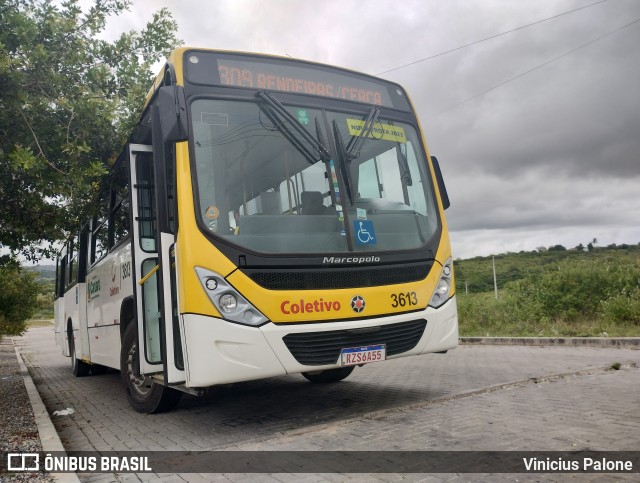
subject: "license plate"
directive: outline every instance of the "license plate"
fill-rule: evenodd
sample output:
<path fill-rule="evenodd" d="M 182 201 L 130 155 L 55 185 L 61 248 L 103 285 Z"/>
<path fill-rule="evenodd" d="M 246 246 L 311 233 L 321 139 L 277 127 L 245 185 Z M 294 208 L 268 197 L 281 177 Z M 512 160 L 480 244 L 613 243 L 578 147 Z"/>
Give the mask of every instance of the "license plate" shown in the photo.
<path fill-rule="evenodd" d="M 349 366 L 382 361 L 386 359 L 386 345 L 372 345 L 363 347 L 345 348 L 341 350 L 341 366 Z"/>

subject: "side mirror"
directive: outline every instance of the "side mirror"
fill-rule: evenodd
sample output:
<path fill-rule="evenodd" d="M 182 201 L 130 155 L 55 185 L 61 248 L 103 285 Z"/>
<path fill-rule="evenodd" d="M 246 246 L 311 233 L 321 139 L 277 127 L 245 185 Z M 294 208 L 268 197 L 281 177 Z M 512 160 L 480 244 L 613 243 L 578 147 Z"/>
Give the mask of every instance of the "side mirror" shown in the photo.
<path fill-rule="evenodd" d="M 157 98 L 157 102 L 163 139 L 165 143 L 185 141 L 189 138 L 189 128 L 184 90 L 182 86 L 175 85 L 162 87 L 158 91 Z"/>
<path fill-rule="evenodd" d="M 435 156 L 431 156 L 431 160 L 432 160 L 438 186 L 443 206 L 445 210 L 450 207 L 450 202 L 444 182 L 438 160 Z"/>

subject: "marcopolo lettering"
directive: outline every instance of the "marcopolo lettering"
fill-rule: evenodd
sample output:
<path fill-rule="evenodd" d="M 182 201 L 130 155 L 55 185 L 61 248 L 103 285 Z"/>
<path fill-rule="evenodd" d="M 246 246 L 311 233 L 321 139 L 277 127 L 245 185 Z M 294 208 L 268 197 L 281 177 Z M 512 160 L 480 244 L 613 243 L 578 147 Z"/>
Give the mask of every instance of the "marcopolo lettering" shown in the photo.
<path fill-rule="evenodd" d="M 353 263 L 357 264 L 366 263 L 377 263 L 381 261 L 381 258 L 376 256 L 371 256 L 367 257 L 323 257 L 323 264 L 330 264 Z"/>
<path fill-rule="evenodd" d="M 322 297 L 321 299 L 308 302 L 301 298 L 299 302 L 295 302 L 288 300 L 286 300 L 281 303 L 281 309 L 282 313 L 287 314 L 309 313 L 314 312 L 320 312 L 339 311 L 341 307 L 340 301 L 324 301 Z"/>

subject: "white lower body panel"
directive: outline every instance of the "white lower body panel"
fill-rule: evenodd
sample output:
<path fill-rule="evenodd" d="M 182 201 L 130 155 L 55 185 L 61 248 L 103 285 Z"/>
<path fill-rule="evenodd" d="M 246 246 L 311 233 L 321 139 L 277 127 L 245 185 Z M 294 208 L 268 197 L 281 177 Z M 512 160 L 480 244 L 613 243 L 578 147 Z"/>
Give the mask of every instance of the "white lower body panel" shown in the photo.
<path fill-rule="evenodd" d="M 120 326 L 116 324 L 112 325 L 93 327 L 88 327 L 90 350 L 91 353 L 90 362 L 99 364 L 116 369 L 120 369 L 120 348 L 121 344 L 120 335 Z"/>
<path fill-rule="evenodd" d="M 187 387 L 205 387 L 213 385 L 252 380 L 286 374 L 286 371 L 276 356 L 259 328 L 249 327 L 215 318 L 185 313 L 183 317 L 185 338 L 184 357 Z"/>
<path fill-rule="evenodd" d="M 329 369 L 340 367 L 338 361 L 334 364 L 318 366 L 303 365 L 296 360 L 284 343 L 283 336 L 294 333 L 357 329 L 423 319 L 427 320 L 426 329 L 414 349 L 388 357 L 388 359 L 433 352 L 440 352 L 455 348 L 458 343 L 458 322 L 455 296 L 437 310 L 430 307 L 422 311 L 385 317 L 333 322 L 290 324 L 285 325 L 269 323 L 259 328 L 245 326 L 210 317 L 191 314 L 184 314 L 186 386 L 191 387 L 204 387 L 220 384 L 252 380 L 288 374 Z"/>

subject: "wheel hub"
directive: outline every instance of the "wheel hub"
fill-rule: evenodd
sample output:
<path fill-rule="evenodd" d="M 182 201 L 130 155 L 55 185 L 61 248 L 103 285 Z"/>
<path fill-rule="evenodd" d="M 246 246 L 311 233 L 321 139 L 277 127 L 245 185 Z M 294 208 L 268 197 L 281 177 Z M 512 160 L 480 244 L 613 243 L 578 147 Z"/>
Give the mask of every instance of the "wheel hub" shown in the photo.
<path fill-rule="evenodd" d="M 137 345 L 134 341 L 128 353 L 127 364 L 127 372 L 129 377 L 130 385 L 135 391 L 142 395 L 146 395 L 151 391 L 153 382 L 151 376 L 140 375 L 139 364 L 137 354 Z"/>

